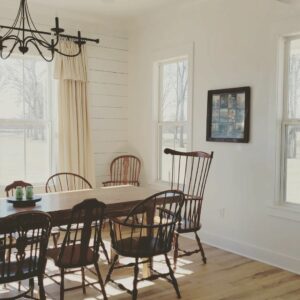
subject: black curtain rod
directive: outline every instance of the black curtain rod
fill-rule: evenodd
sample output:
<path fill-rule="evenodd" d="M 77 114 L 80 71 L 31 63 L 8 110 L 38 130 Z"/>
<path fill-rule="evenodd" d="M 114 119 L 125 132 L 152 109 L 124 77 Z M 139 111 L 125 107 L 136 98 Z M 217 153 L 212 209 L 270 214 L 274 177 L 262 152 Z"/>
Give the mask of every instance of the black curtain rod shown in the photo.
<path fill-rule="evenodd" d="M 36 33 L 46 35 L 50 35 L 54 34 L 56 37 L 56 35 L 57 34 L 43 31 L 32 30 L 28 29 L 18 28 L 7 26 L 0 25 L 0 29 L 4 28 L 5 29 L 11 29 L 26 32 Z M 95 43 L 99 44 L 99 39 L 94 39 L 81 37 L 81 40 L 86 41 L 95 42 Z M 65 38 L 74 39 L 78 39 L 78 36 L 73 36 L 64 34 L 60 34 L 58 35 Z"/>

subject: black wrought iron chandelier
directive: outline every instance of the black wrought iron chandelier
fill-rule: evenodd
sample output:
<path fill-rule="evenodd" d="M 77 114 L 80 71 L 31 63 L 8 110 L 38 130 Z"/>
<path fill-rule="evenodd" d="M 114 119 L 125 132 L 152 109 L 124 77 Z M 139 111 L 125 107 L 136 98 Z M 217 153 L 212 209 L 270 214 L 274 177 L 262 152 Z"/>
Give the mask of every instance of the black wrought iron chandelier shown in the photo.
<path fill-rule="evenodd" d="M 51 62 L 54 58 L 55 53 L 69 57 L 75 57 L 81 54 L 82 47 L 87 41 L 99 43 L 99 39 L 95 39 L 85 38 L 81 36 L 81 32 L 79 30 L 77 36 L 63 34 L 64 30 L 59 27 L 59 18 L 55 17 L 55 27 L 51 29 L 51 32 L 40 31 L 36 27 L 29 11 L 27 0 L 20 0 L 20 4 L 17 15 L 12 25 L 13 26 L 6 26 L 0 25 L 0 57 L 3 59 L 8 59 L 18 45 L 19 50 L 22 54 L 26 54 L 29 50 L 31 44 L 46 61 Z M 59 41 L 63 38 L 71 40 L 77 45 L 77 51 L 74 53 L 64 53 L 59 50 Z M 2 34 L 3 29 L 8 29 L 6 33 Z M 47 40 L 47 36 L 51 36 Z"/>

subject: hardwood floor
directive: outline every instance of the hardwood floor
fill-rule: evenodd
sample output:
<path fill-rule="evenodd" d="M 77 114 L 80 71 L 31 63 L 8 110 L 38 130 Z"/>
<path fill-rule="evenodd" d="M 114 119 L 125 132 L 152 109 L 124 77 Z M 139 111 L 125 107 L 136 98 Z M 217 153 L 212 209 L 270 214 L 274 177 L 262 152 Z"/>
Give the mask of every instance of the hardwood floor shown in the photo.
<path fill-rule="evenodd" d="M 204 245 L 205 250 L 208 260 L 207 265 L 203 265 L 200 254 L 197 254 L 190 257 L 178 260 L 178 268 L 176 274 L 183 300 L 270 300 L 300 300 L 300 276 L 268 265 L 245 258 L 219 249 Z M 173 286 L 163 280 L 158 280 L 154 282 L 144 282 L 139 284 L 139 290 L 138 299 L 145 300 L 162 300 L 177 299 Z M 81 289 L 65 293 L 65 299 L 75 300 L 76 299 L 102 299 L 101 293 L 92 288 L 87 288 L 87 294 L 83 295 Z M 130 295 L 121 291 L 113 285 L 107 284 L 106 289 L 109 299 L 116 300 L 122 300 L 131 299 Z M 59 286 L 45 278 L 45 287 L 49 299 L 59 299 Z M 125 283 L 131 286 L 132 282 L 132 269 L 117 271 L 113 274 L 115 278 L 119 278 Z M 66 281 L 66 286 L 79 285 L 81 278 L 79 272 L 78 275 L 71 275 Z M 185 238 L 181 240 L 181 245 L 185 244 L 187 247 L 195 245 L 193 241 Z M 155 262 L 154 266 L 161 270 L 165 268 L 164 264 L 159 262 L 163 260 L 159 257 Z M 106 264 L 101 263 L 101 273 L 104 278 L 108 269 Z M 94 280 L 95 276 L 86 271 L 88 281 Z M 48 264 L 48 269 L 52 269 L 51 264 Z"/>

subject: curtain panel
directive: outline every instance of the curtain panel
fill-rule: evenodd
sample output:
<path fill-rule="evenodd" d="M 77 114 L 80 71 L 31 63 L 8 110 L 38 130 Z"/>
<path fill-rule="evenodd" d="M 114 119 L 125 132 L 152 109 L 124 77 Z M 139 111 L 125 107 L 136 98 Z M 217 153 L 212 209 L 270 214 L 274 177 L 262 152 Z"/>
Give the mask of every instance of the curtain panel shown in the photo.
<path fill-rule="evenodd" d="M 95 187 L 95 175 L 93 153 L 91 139 L 87 91 L 87 68 L 85 47 L 83 45 L 81 55 L 74 57 L 66 57 L 62 55 L 57 55 L 55 61 L 54 78 L 59 81 L 58 92 L 58 149 L 59 153 L 58 166 L 60 172 L 72 172 L 80 175 L 87 179 Z M 78 49 L 76 45 L 71 41 L 60 41 L 60 50 L 66 53 L 75 53 Z"/>

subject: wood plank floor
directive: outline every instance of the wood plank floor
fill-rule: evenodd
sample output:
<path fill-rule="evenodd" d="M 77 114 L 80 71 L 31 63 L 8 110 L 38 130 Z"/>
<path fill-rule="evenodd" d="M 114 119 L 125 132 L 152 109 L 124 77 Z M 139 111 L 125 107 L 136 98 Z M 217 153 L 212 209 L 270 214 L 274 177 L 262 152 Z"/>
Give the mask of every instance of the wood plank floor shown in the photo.
<path fill-rule="evenodd" d="M 259 300 L 300 300 L 300 276 L 262 263 L 258 262 L 209 246 L 204 245 L 205 250 L 208 260 L 207 265 L 203 265 L 199 254 L 179 260 L 179 266 L 176 274 L 183 300 Z M 144 282 L 139 284 L 139 292 L 138 299 L 145 300 L 151 300 L 155 299 L 163 300 L 176 299 L 176 295 L 172 285 L 163 280 L 158 280 L 154 282 Z M 87 294 L 83 295 L 81 289 L 65 293 L 65 299 L 102 299 L 101 293 L 92 288 L 87 288 Z M 121 291 L 113 285 L 108 284 L 106 288 L 109 299 L 116 300 L 122 300 L 131 299 L 130 295 Z M 55 284 L 48 279 L 45 279 L 45 288 L 49 299 L 59 299 L 59 286 Z M 114 277 L 118 279 L 129 286 L 132 284 L 132 269 L 119 271 L 114 272 Z M 66 281 L 66 286 L 79 285 L 81 278 L 79 272 L 78 275 L 71 275 Z M 192 247 L 195 245 L 193 241 L 182 237 L 181 242 L 181 246 Z M 155 262 L 155 267 L 161 270 L 165 268 L 162 258 L 158 257 Z M 103 263 L 100 264 L 103 277 L 106 275 L 108 266 Z M 96 277 L 88 272 L 86 274 L 88 280 L 94 280 Z M 48 270 L 58 271 L 50 264 L 47 265 Z"/>

